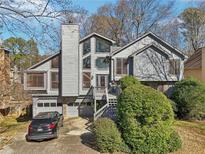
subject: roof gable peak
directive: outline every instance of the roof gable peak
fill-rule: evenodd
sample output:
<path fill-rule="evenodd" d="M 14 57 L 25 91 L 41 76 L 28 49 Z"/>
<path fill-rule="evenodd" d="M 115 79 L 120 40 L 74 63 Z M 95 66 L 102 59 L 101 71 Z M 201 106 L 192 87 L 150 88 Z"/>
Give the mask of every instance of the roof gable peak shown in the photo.
<path fill-rule="evenodd" d="M 80 39 L 79 43 L 80 41 L 80 43 L 91 37 L 96 36 L 97 36 L 106 40 L 112 43 L 115 43 L 115 41 L 104 36 L 95 32 L 93 32 L 87 35 L 81 39 Z"/>

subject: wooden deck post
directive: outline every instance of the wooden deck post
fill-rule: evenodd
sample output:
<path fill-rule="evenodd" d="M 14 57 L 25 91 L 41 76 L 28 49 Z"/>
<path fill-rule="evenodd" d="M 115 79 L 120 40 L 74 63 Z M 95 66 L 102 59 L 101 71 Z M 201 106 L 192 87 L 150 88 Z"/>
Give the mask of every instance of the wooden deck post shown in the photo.
<path fill-rule="evenodd" d="M 97 110 L 96 107 L 96 99 L 94 99 L 94 112 L 95 114 Z"/>

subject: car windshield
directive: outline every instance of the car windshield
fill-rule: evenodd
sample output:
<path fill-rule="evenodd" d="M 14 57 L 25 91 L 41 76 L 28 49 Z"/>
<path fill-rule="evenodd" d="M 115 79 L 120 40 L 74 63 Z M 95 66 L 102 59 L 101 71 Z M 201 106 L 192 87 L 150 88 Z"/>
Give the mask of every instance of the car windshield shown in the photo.
<path fill-rule="evenodd" d="M 45 117 L 49 118 L 53 118 L 57 116 L 58 116 L 56 112 L 41 112 L 35 117 L 38 118 L 47 118 Z"/>
<path fill-rule="evenodd" d="M 34 125 L 44 124 L 48 124 L 52 122 L 53 121 L 49 118 L 50 119 L 33 119 L 31 124 Z"/>

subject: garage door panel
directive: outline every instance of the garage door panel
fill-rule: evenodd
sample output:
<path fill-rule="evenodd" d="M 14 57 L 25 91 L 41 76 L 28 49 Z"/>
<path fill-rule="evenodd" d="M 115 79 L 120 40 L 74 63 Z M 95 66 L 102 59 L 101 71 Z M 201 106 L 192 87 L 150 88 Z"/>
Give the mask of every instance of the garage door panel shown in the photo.
<path fill-rule="evenodd" d="M 69 117 L 78 117 L 79 116 L 79 112 L 78 107 L 79 107 L 79 103 L 74 103 L 76 102 L 70 103 L 72 102 L 68 103 L 68 113 L 67 113 Z"/>
<path fill-rule="evenodd" d="M 88 103 L 80 104 L 76 102 L 69 102 L 68 105 L 68 113 L 67 113 L 69 117 L 79 117 L 77 116 L 86 117 L 92 117 L 93 115 L 93 106 L 92 108 L 91 103 Z"/>
<path fill-rule="evenodd" d="M 54 111 L 58 111 L 61 115 L 62 113 L 62 105 L 58 103 L 57 98 L 56 99 L 52 99 L 46 100 L 45 98 L 43 99 L 39 99 L 34 102 L 33 103 L 33 116 L 37 115 L 40 112 L 45 112 Z"/>

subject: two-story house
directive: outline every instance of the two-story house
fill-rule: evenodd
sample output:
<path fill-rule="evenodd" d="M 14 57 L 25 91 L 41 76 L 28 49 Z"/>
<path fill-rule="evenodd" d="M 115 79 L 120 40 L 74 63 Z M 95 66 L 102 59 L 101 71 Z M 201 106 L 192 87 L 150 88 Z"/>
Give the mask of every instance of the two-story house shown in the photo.
<path fill-rule="evenodd" d="M 183 71 L 185 56 L 180 51 L 173 47 L 151 32 L 147 33 L 130 43 L 122 47 L 116 47 L 114 41 L 99 34 L 93 33 L 81 39 L 79 37 L 79 26 L 74 24 L 67 25 L 62 25 L 62 47 L 59 53 L 53 55 L 31 67 L 25 71 L 25 89 L 32 91 L 33 101 L 33 117 L 39 112 L 55 110 L 70 117 L 75 116 L 92 116 L 97 117 L 101 116 L 106 109 L 111 105 L 116 104 L 117 100 L 115 95 L 109 93 L 109 83 L 119 81 L 119 79 L 126 75 L 132 75 L 144 83 L 162 91 L 165 92 L 177 81 L 183 79 Z"/>

